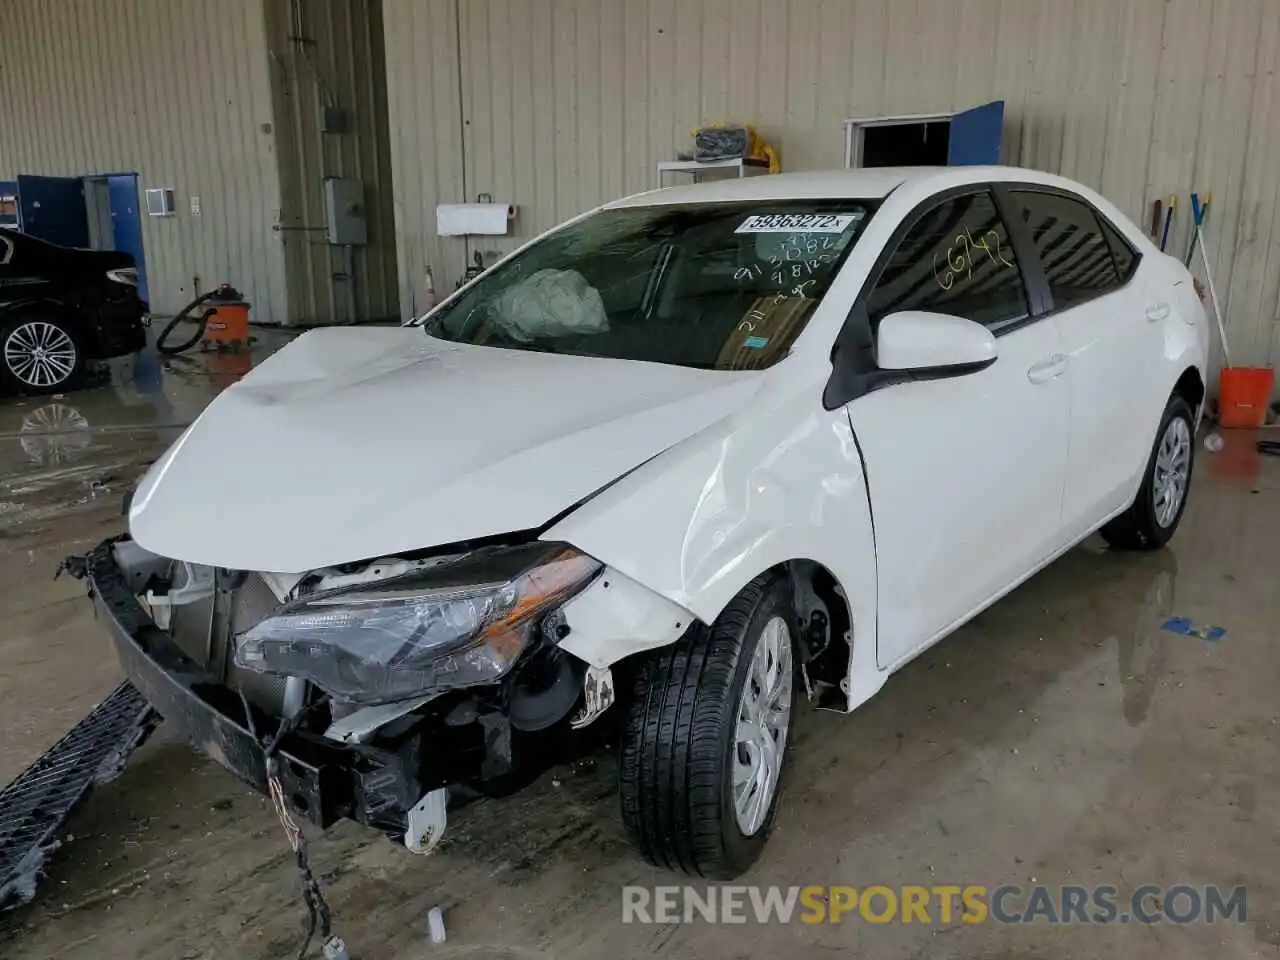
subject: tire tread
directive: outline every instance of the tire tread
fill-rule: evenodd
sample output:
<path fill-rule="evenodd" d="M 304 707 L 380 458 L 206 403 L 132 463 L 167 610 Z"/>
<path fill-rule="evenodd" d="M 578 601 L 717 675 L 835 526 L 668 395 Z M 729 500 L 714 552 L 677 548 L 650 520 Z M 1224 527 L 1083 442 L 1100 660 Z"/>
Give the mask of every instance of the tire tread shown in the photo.
<path fill-rule="evenodd" d="M 695 624 L 675 644 L 652 655 L 637 673 L 620 749 L 620 791 L 623 822 L 631 842 L 648 862 L 664 868 L 711 879 L 735 876 L 743 867 L 733 862 L 723 840 L 723 783 L 726 775 L 725 724 L 736 726 L 736 698 L 732 696 L 735 674 L 752 617 L 777 577 L 768 575 L 752 582 L 736 597 L 711 627 Z"/>

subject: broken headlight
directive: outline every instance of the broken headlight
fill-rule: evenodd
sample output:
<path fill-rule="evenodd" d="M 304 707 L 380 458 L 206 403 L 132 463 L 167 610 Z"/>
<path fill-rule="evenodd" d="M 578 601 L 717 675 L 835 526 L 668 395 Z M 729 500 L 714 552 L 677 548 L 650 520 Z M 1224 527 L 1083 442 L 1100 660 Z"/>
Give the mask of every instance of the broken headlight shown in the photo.
<path fill-rule="evenodd" d="M 511 668 L 537 628 L 542 614 L 580 590 L 601 568 L 600 563 L 564 544 L 538 543 L 513 547 L 481 549 L 442 564 L 385 580 L 313 594 L 292 602 L 237 637 L 235 659 L 242 668 L 305 678 L 337 698 L 361 704 L 386 702 L 498 680 Z"/>

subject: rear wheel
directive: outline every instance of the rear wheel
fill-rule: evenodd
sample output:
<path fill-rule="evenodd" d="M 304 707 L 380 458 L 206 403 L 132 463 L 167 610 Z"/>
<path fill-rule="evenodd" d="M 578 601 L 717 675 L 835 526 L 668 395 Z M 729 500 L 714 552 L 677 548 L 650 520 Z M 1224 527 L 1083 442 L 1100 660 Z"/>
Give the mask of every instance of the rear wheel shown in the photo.
<path fill-rule="evenodd" d="M 1186 505 L 1195 454 L 1193 413 L 1186 399 L 1176 393 L 1170 399 L 1164 413 L 1138 495 L 1130 508 L 1103 527 L 1101 533 L 1111 546 L 1122 549 L 1156 549 L 1163 546 L 1171 539 L 1179 524 Z"/>
<path fill-rule="evenodd" d="M 637 681 L 623 739 L 620 770 L 623 821 L 634 844 L 649 863 L 713 879 L 731 879 L 747 869 L 758 857 L 771 830 L 778 803 L 795 695 L 794 618 L 788 581 L 779 574 L 753 580 L 709 628 L 694 628 L 677 643 L 647 661 Z"/>
<path fill-rule="evenodd" d="M 10 390 L 31 394 L 51 393 L 70 388 L 79 380 L 85 365 L 84 353 L 73 325 L 63 316 L 52 310 L 28 310 L 0 324 L 0 382 Z"/>

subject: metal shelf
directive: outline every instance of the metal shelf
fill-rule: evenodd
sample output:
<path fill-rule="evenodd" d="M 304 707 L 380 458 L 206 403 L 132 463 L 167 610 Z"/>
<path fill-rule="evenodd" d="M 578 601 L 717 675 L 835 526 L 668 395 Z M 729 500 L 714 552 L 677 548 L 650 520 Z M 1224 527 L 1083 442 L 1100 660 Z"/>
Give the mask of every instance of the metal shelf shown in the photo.
<path fill-rule="evenodd" d="M 710 161 L 659 161 L 656 166 L 657 172 L 657 183 L 659 187 L 665 186 L 664 177 L 668 174 L 685 174 L 693 176 L 696 183 L 699 174 L 709 171 L 735 171 L 738 178 L 768 173 L 769 165 L 767 160 L 752 158 L 733 158 L 724 160 Z"/>

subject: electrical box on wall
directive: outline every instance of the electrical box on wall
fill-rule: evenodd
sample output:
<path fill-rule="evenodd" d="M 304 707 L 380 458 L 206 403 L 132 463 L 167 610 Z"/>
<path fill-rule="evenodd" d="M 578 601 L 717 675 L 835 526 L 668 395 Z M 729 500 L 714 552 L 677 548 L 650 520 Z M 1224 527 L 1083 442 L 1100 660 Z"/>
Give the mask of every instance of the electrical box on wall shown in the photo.
<path fill-rule="evenodd" d="M 367 243 L 367 227 L 363 184 L 358 180 L 335 178 L 325 178 L 324 185 L 328 243 L 336 245 L 363 245 Z"/>

